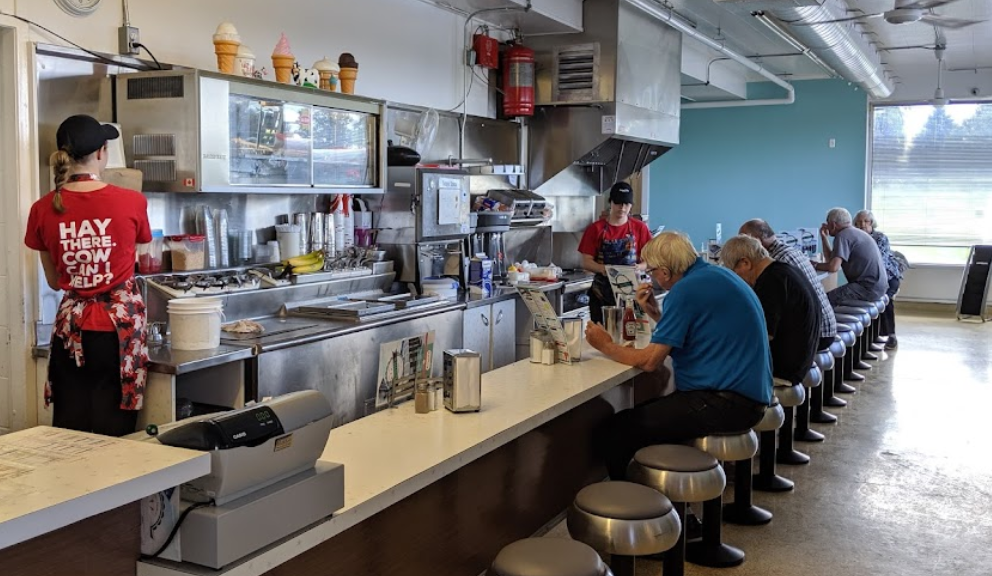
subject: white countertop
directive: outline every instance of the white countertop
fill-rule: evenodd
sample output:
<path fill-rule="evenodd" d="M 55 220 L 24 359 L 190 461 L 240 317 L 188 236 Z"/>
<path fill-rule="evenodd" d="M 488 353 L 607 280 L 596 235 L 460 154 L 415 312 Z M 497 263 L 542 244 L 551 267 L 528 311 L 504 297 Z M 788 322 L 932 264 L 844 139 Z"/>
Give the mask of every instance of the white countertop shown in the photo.
<path fill-rule="evenodd" d="M 0 436 L 0 550 L 103 512 L 110 510 L 210 473 L 209 454 L 55 428 L 41 426 Z"/>
<path fill-rule="evenodd" d="M 425 414 L 415 414 L 413 401 L 333 429 L 321 459 L 345 464 L 345 506 L 330 519 L 221 572 L 184 565 L 138 562 L 138 576 L 157 576 L 183 574 L 223 574 L 231 576 L 252 576 L 262 574 L 314 547 L 471 462 L 635 376 L 640 371 L 609 360 L 586 345 L 581 363 L 548 366 L 522 361 L 482 375 L 482 410 L 478 413 L 455 414 L 443 409 Z"/>

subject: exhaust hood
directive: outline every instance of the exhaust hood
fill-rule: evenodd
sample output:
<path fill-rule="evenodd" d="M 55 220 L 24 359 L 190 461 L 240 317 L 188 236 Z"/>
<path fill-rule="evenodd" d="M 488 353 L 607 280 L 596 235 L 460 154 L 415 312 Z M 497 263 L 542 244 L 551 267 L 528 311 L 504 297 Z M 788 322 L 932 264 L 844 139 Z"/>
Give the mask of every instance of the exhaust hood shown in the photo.
<path fill-rule="evenodd" d="M 624 0 L 585 1 L 583 11 L 584 33 L 528 37 L 527 45 L 536 51 L 536 110 L 528 125 L 529 187 L 542 196 L 598 195 L 638 171 L 677 144 L 679 135 L 682 34 L 656 19 L 648 17 Z"/>

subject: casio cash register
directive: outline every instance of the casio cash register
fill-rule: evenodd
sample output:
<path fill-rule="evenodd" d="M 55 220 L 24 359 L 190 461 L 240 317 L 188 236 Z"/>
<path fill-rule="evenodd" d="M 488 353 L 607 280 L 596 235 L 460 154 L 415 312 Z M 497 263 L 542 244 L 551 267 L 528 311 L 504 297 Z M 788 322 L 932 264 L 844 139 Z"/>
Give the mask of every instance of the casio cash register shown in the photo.
<path fill-rule="evenodd" d="M 209 452 L 211 457 L 211 474 L 181 485 L 179 508 L 183 514 L 165 515 L 181 521 L 177 534 L 160 557 L 218 569 L 331 515 L 344 505 L 344 468 L 342 464 L 318 461 L 327 443 L 332 421 L 330 405 L 321 392 L 308 390 L 288 394 L 232 411 L 191 418 L 160 427 L 156 436 L 146 436 L 143 440 L 181 448 Z M 155 543 L 148 547 L 160 548 L 173 527 L 163 526 Z"/>

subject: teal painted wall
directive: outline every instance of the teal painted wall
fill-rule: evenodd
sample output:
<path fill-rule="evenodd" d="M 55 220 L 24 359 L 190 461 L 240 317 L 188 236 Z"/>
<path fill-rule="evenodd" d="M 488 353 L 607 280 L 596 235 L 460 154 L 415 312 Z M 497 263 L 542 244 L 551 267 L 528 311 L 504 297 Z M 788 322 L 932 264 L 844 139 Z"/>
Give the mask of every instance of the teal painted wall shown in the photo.
<path fill-rule="evenodd" d="M 765 218 L 777 230 L 819 226 L 830 207 L 843 206 L 854 212 L 864 207 L 867 142 L 868 106 L 866 94 L 842 80 L 796 81 L 796 103 L 789 105 L 682 110 L 680 144 L 651 165 L 650 226 L 661 225 L 688 233 L 696 246 L 715 235 L 715 223 L 722 223 L 724 240 L 735 234 L 742 222 L 755 217 Z M 781 97 L 781 89 L 770 84 L 750 85 L 748 98 Z M 829 139 L 835 139 L 835 148 L 829 148 Z"/>

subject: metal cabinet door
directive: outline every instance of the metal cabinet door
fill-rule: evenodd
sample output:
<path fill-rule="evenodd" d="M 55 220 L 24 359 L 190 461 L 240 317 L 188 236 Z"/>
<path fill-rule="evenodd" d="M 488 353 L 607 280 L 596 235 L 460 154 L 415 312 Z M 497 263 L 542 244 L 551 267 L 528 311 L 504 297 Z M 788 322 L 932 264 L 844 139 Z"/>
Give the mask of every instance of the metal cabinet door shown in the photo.
<path fill-rule="evenodd" d="M 486 305 L 464 310 L 463 319 L 463 347 L 478 352 L 481 358 L 481 369 L 483 373 L 492 369 L 492 356 L 490 352 L 491 316 L 492 306 Z"/>
<path fill-rule="evenodd" d="M 515 299 L 496 303 L 492 305 L 492 365 L 494 369 L 516 362 L 516 328 Z"/>

